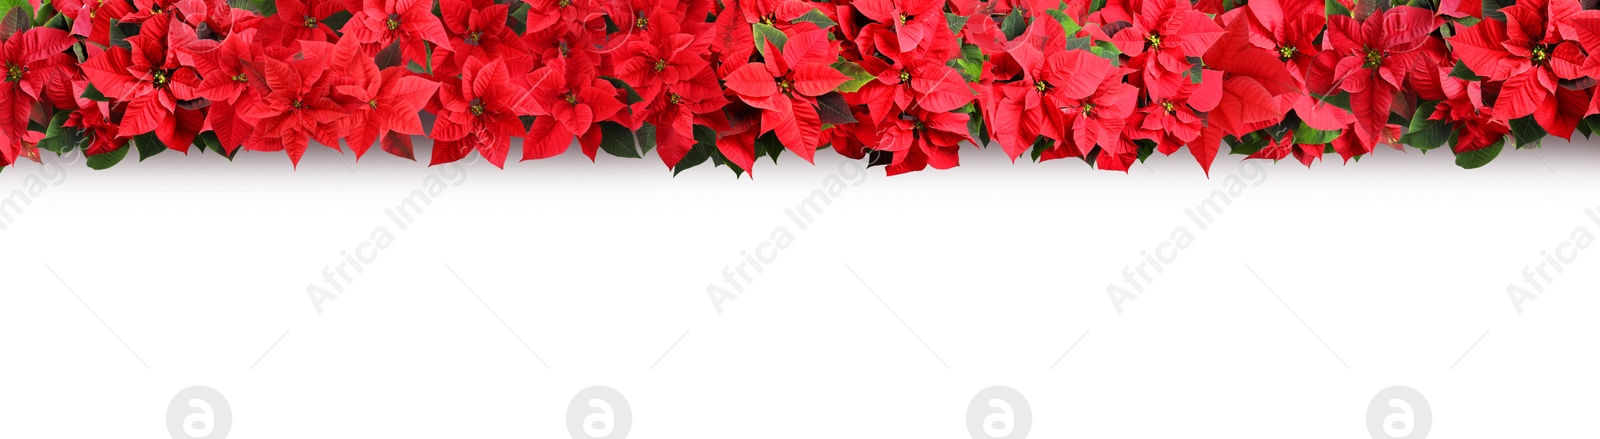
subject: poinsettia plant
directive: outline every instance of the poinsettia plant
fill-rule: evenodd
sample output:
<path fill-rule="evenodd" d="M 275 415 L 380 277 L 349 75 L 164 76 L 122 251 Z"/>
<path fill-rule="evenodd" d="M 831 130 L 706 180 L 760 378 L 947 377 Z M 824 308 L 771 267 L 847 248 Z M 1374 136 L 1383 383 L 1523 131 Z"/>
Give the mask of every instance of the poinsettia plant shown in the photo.
<path fill-rule="evenodd" d="M 1098 169 L 1124 171 L 1153 155 L 1188 152 L 1206 173 L 1220 154 L 1313 164 L 1332 154 L 1345 161 L 1368 156 L 1381 145 L 1427 152 L 1446 146 L 1462 168 L 1484 167 L 1506 148 L 1537 148 L 1546 135 L 1566 139 L 1600 131 L 1600 3 L 1581 0 L 830 0 L 0 0 L 0 109 L 0 169 L 42 154 L 81 151 L 96 170 L 169 150 L 235 157 L 239 151 L 283 151 L 295 165 L 312 149 L 351 150 L 358 160 L 374 150 L 415 161 L 414 136 L 431 139 L 430 165 L 478 155 L 499 167 L 520 148 L 523 161 L 553 157 L 576 145 L 588 158 L 657 156 L 674 174 L 705 163 L 750 175 L 760 159 L 792 155 L 808 161 L 829 150 L 897 174 L 959 166 L 961 150 L 995 145 L 1012 160 L 1079 159 Z"/>

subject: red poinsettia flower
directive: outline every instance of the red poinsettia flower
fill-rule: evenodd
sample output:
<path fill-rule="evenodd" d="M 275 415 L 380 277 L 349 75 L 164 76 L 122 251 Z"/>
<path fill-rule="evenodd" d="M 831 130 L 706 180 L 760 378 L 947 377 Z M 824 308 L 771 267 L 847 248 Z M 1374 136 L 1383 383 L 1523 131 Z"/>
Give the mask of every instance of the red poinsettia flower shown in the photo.
<path fill-rule="evenodd" d="M 813 28 L 790 36 L 784 47 L 780 50 L 770 41 L 765 41 L 764 62 L 750 63 L 731 73 L 725 80 L 727 88 L 743 101 L 753 107 L 763 109 L 758 135 L 773 131 L 786 148 L 809 162 L 813 159 L 821 135 L 821 122 L 816 110 L 815 97 L 830 92 L 849 79 L 829 65 L 837 56 L 837 43 L 828 40 L 826 32 Z"/>
<path fill-rule="evenodd" d="M 666 86 L 651 105 L 651 111 L 648 120 L 656 129 L 656 149 L 664 164 L 669 168 L 675 167 L 696 143 L 693 126 L 697 124 L 711 124 L 704 118 L 720 116 L 720 110 L 728 103 L 711 69 L 702 69 L 698 74 Z"/>
<path fill-rule="evenodd" d="M 1483 82 L 1467 81 L 1458 78 L 1446 76 L 1441 80 L 1449 84 L 1444 89 L 1453 92 L 1448 98 L 1438 104 L 1428 119 L 1450 121 L 1457 140 L 1450 146 L 1457 154 L 1469 152 L 1485 148 L 1504 139 L 1510 131 L 1507 121 L 1494 117 L 1492 108 L 1484 104 L 1483 91 Z"/>
<path fill-rule="evenodd" d="M 268 17 L 259 24 L 263 40 L 286 44 L 293 41 L 305 41 L 336 42 L 340 37 L 324 22 L 333 14 L 344 11 L 343 3 L 338 0 L 276 0 L 277 13 Z"/>
<path fill-rule="evenodd" d="M 1174 91 L 1171 96 L 1158 101 L 1154 101 L 1139 110 L 1132 119 L 1130 127 L 1134 129 L 1133 138 L 1153 140 L 1157 145 L 1157 151 L 1169 155 L 1177 151 L 1180 147 L 1192 143 L 1200 136 L 1203 123 L 1203 114 L 1216 108 L 1222 96 L 1222 71 L 1204 69 L 1200 83 L 1196 83 L 1184 78 L 1177 84 L 1170 84 L 1166 87 Z M 1205 165 L 1210 157 L 1196 157 Z"/>
<path fill-rule="evenodd" d="M 1085 157 L 1097 143 L 1104 147 L 1116 142 L 1127 116 L 1132 114 L 1139 92 L 1122 81 L 1127 71 L 1114 66 L 1104 59 L 1082 50 L 1072 50 L 1051 54 L 1050 58 L 1040 58 L 1040 53 L 1030 50 L 1015 50 L 1010 52 L 1024 68 L 1020 82 L 1007 83 L 1002 89 L 1011 104 L 1001 104 L 997 120 L 1020 120 L 1022 137 L 1011 139 L 1011 147 L 1002 138 L 1002 145 L 1013 160 L 1034 144 L 1035 136 L 1045 136 L 1056 141 L 1049 151 L 1039 157 L 1044 160 L 1066 157 Z"/>
<path fill-rule="evenodd" d="M 1090 94 L 1096 84 L 1091 77 L 1108 74 L 1112 68 L 1108 62 L 1089 62 L 1080 66 L 1073 63 L 1087 61 L 1075 55 L 1065 59 L 1066 44 L 1057 38 L 1022 38 L 1018 39 L 1036 43 L 1020 43 L 994 55 L 987 64 L 986 75 L 997 75 L 1006 79 L 1019 79 L 992 83 L 989 88 L 978 92 L 986 108 L 985 121 L 998 120 L 987 125 L 992 136 L 1014 162 L 1042 136 L 1060 144 L 1069 139 L 1065 125 L 1066 113 L 1061 111 L 1068 99 L 1080 99 Z M 1062 34 L 1061 28 L 1040 19 L 1029 27 L 1029 34 L 1051 34 Z M 1087 69 L 1084 75 L 1075 75 L 1067 69 Z M 999 120 L 1016 120 L 1016 123 L 998 123 Z M 1045 53 L 1058 53 L 1046 61 Z"/>
<path fill-rule="evenodd" d="M 0 68 L 3 68 L 4 82 L 0 82 L 0 109 L 4 109 L 6 116 L 0 120 L 0 161 L 2 165 L 14 162 L 22 153 L 24 143 L 36 143 L 43 135 L 28 131 L 28 121 L 35 103 L 46 99 L 48 84 L 66 84 L 72 74 L 73 56 L 64 52 L 74 43 L 74 39 L 65 31 L 43 27 L 24 30 L 9 29 L 10 35 L 0 35 Z"/>
<path fill-rule="evenodd" d="M 1369 151 L 1379 142 L 1386 128 L 1395 92 L 1403 89 L 1403 81 L 1418 62 L 1432 62 L 1429 55 L 1420 50 L 1429 40 L 1428 35 L 1439 26 L 1440 19 L 1429 10 L 1410 6 L 1400 6 L 1373 13 L 1362 21 L 1342 15 L 1330 16 L 1327 34 L 1323 42 L 1324 50 L 1314 60 L 1307 84 L 1315 91 L 1349 91 L 1352 110 L 1356 118 L 1355 133 L 1362 153 Z"/>
<path fill-rule="evenodd" d="M 253 128 L 253 124 L 241 117 L 241 109 L 252 107 L 260 98 L 257 88 L 250 85 L 251 80 L 261 81 L 260 72 L 251 66 L 262 57 L 261 47 L 255 40 L 256 30 L 249 29 L 233 33 L 221 41 L 199 39 L 187 45 L 184 52 L 203 78 L 197 89 L 198 94 L 211 102 L 207 110 L 207 126 L 214 132 L 225 151 L 231 153 L 248 139 Z"/>
<path fill-rule="evenodd" d="M 128 1 L 113 1 L 109 2 L 97 0 L 54 0 L 51 5 L 72 20 L 71 35 L 88 38 L 90 42 L 98 43 L 101 47 L 110 46 L 110 24 L 112 20 L 120 18 L 133 12 L 133 3 Z"/>
<path fill-rule="evenodd" d="M 774 27 L 788 34 L 793 26 L 809 26 L 816 28 L 811 23 L 802 21 L 798 24 L 792 24 L 795 20 L 816 8 L 813 3 L 800 0 L 730 0 L 722 2 L 723 8 L 718 12 L 713 26 L 715 32 L 713 50 L 720 55 L 720 62 L 716 65 L 718 76 L 725 76 L 747 63 L 757 48 L 750 44 L 753 40 L 752 25 L 758 23 Z"/>
<path fill-rule="evenodd" d="M 1219 25 L 1204 13 L 1195 10 L 1187 0 L 1124 0 L 1108 2 L 1105 8 L 1091 16 L 1091 20 L 1102 23 L 1125 21 L 1132 25 L 1113 34 L 1110 39 L 1120 50 L 1130 57 L 1129 66 L 1140 70 L 1146 88 L 1153 97 L 1165 97 L 1167 93 L 1159 88 L 1164 81 L 1157 78 L 1163 73 L 1180 73 L 1190 69 L 1189 59 L 1201 56 L 1224 32 Z"/>
<path fill-rule="evenodd" d="M 625 106 L 617 99 L 617 89 L 608 82 L 599 78 L 593 67 L 563 58 L 556 58 L 531 76 L 535 79 L 533 87 L 521 104 L 525 112 L 538 115 L 529 131 L 530 142 L 524 143 L 524 160 L 551 157 L 565 151 L 576 136 L 585 155 L 594 160 L 598 152 L 601 135 L 598 123 L 612 117 Z"/>
<path fill-rule="evenodd" d="M 434 50 L 451 51 L 452 46 L 442 24 L 431 12 L 432 2 L 418 0 L 364 0 L 362 9 L 355 12 L 342 29 L 345 38 L 354 38 L 365 45 L 368 54 L 374 54 L 395 41 L 399 41 L 403 58 L 421 63 L 427 59 L 427 43 L 432 43 Z"/>
<path fill-rule="evenodd" d="M 531 6 L 527 14 L 528 19 L 527 32 L 531 33 L 541 31 L 560 24 L 567 28 L 583 28 L 587 23 L 602 19 L 604 12 L 597 0 L 522 0 Z"/>
<path fill-rule="evenodd" d="M 1267 146 L 1255 153 L 1248 156 L 1249 159 L 1265 159 L 1277 161 L 1293 155 L 1295 159 L 1308 167 L 1315 161 L 1320 159 L 1325 151 L 1324 145 L 1302 145 L 1296 144 L 1292 133 L 1286 133 L 1282 139 L 1270 140 Z"/>
<path fill-rule="evenodd" d="M 139 34 L 126 40 L 132 49 L 113 47 L 83 63 L 82 69 L 95 88 L 114 102 L 126 105 L 119 135 L 129 137 L 154 131 L 159 139 L 170 149 L 185 151 L 203 126 L 205 116 L 201 111 L 185 108 L 186 103 L 201 97 L 198 92 L 201 79 L 192 67 L 181 64 L 175 46 L 188 42 L 169 38 L 169 34 L 192 35 L 192 30 L 172 32 L 172 27 L 186 27 L 181 23 L 169 20 L 168 14 L 158 14 L 144 23 Z"/>
<path fill-rule="evenodd" d="M 511 82 L 510 74 L 502 60 L 483 61 L 474 58 L 468 60 L 459 80 L 443 82 L 428 109 L 437 116 L 432 132 L 435 143 L 431 165 L 454 162 L 475 151 L 498 167 L 502 167 L 509 152 L 511 138 L 526 135 L 517 110 L 517 102 L 527 93 Z"/>
<path fill-rule="evenodd" d="M 944 38 L 955 41 L 949 32 L 933 32 L 928 35 L 930 43 L 904 52 L 886 28 L 877 28 L 878 35 L 857 38 L 861 49 L 877 56 L 863 57 L 858 64 L 877 79 L 862 86 L 855 100 L 866 103 L 875 122 L 880 122 L 916 106 L 930 112 L 948 112 L 974 101 L 974 92 L 960 73 L 946 64 L 946 60 L 959 58 L 959 49 L 946 44 L 930 44 Z M 862 30 L 870 34 L 873 30 Z"/>
<path fill-rule="evenodd" d="M 247 9 L 234 8 L 225 0 L 176 0 L 174 3 L 178 19 L 204 33 L 201 37 L 208 39 L 221 39 L 237 31 L 257 28 L 262 17 Z M 282 13 L 281 5 L 278 13 Z"/>
<path fill-rule="evenodd" d="M 695 77 L 709 68 L 710 62 L 706 59 L 712 42 L 710 27 L 697 34 L 680 33 L 677 23 L 664 23 L 646 24 L 646 28 L 637 30 L 633 37 L 627 40 L 615 58 L 615 76 L 628 84 L 639 94 L 643 101 L 636 105 L 636 112 L 647 112 L 655 105 L 645 105 L 657 100 L 657 96 L 664 88 L 681 81 Z"/>
<path fill-rule="evenodd" d="M 948 28 L 941 8 L 945 2 L 941 0 L 861 0 L 851 3 L 862 15 L 887 27 L 897 41 L 899 50 L 908 52 L 923 47 L 923 42 L 927 39 L 929 48 L 938 43 L 946 43 L 933 41 L 933 36 L 943 27 L 948 33 Z"/>
<path fill-rule="evenodd" d="M 1524 0 L 1501 9 L 1508 22 L 1489 19 L 1467 28 L 1450 39 L 1454 51 L 1473 72 L 1494 81 L 1504 81 L 1493 109 L 1494 116 L 1504 121 L 1531 115 L 1551 134 L 1568 139 L 1582 117 L 1582 112 L 1560 111 L 1564 108 L 1587 107 L 1587 96 L 1582 93 L 1560 93 L 1559 81 L 1577 79 L 1585 76 L 1581 69 L 1587 58 L 1579 44 L 1573 41 L 1578 37 L 1559 30 L 1557 25 L 1583 10 L 1576 0 Z M 1579 99 L 1581 104 L 1561 101 Z"/>
<path fill-rule="evenodd" d="M 1085 156 L 1096 146 L 1110 150 L 1113 154 L 1126 155 L 1137 151 L 1125 149 L 1127 145 L 1121 139 L 1127 118 L 1131 115 L 1136 105 L 1139 90 L 1121 80 L 1129 71 L 1125 69 L 1116 69 L 1099 83 L 1090 95 L 1081 99 L 1067 99 L 1065 108 L 1072 144 L 1077 150 L 1072 156 Z M 1127 170 L 1125 165 L 1111 169 Z M 1087 52 L 1074 51 L 1091 57 Z M 1056 145 L 1059 152 L 1062 145 Z"/>
<path fill-rule="evenodd" d="M 166 13 L 175 10 L 176 0 L 132 0 L 133 7 L 126 13 L 119 17 L 111 17 L 118 19 L 122 23 L 142 23 L 147 20 L 157 16 L 170 15 Z"/>
<path fill-rule="evenodd" d="M 413 158 L 411 136 L 425 134 L 418 114 L 427 104 L 439 87 L 438 83 L 407 74 L 403 67 L 392 66 L 379 70 L 373 58 L 363 54 L 355 44 L 342 40 L 335 48 L 330 62 L 332 74 L 339 77 L 333 85 L 334 91 L 333 98 L 348 114 L 338 122 L 339 130 L 358 160 L 377 140 L 382 139 L 384 150 L 401 157 Z"/>
<path fill-rule="evenodd" d="M 330 98 L 330 83 L 334 80 L 327 67 L 327 56 L 312 55 L 286 61 L 265 57 L 259 60 L 266 88 L 258 103 L 244 109 L 243 116 L 255 120 L 255 128 L 245 145 L 246 149 L 257 151 L 285 151 L 295 166 L 305 153 L 311 139 L 337 150 L 339 137 L 336 121 L 345 116 L 346 111 Z M 319 53 L 327 53 L 331 48 L 325 43 L 309 46 Z"/>
<path fill-rule="evenodd" d="M 937 169 L 949 169 L 959 165 L 959 145 L 961 141 L 976 142 L 968 135 L 967 124 L 969 116 L 963 113 L 933 112 L 914 107 L 899 118 L 888 121 L 880 126 L 880 135 L 884 138 L 874 149 L 895 154 L 885 172 L 890 175 L 922 170 L 929 165 Z"/>
<path fill-rule="evenodd" d="M 1246 20 L 1236 20 L 1228 24 L 1227 33 L 1206 52 L 1203 58 L 1204 65 L 1223 71 L 1222 95 L 1216 107 L 1207 114 L 1207 123 L 1199 137 L 1189 144 L 1190 150 L 1208 174 L 1224 135 L 1243 136 L 1250 132 L 1276 124 L 1284 118 L 1288 105 L 1284 102 L 1302 92 L 1299 84 L 1280 60 L 1279 54 L 1252 45 Z"/>
<path fill-rule="evenodd" d="M 132 137 L 119 136 L 120 127 L 113 120 L 121 115 L 114 113 L 115 109 L 110 103 L 94 101 L 86 98 L 81 98 L 77 101 L 81 106 L 73 111 L 62 125 L 84 131 L 88 135 L 90 142 L 85 154 L 91 156 L 112 152 L 128 144 Z M 87 82 L 80 81 L 74 84 L 74 89 L 81 93 L 87 86 Z"/>
<path fill-rule="evenodd" d="M 510 28 L 506 26 L 509 12 L 509 5 L 495 4 L 489 0 L 441 0 L 439 4 L 446 30 L 450 37 L 454 52 L 435 51 L 435 66 L 451 66 L 448 71 L 443 72 L 441 76 L 451 76 L 464 66 L 467 59 L 475 57 L 481 59 L 506 59 L 508 63 L 528 63 L 519 59 L 527 56 L 520 37 Z"/>
<path fill-rule="evenodd" d="M 1297 80 L 1303 83 L 1312 60 L 1321 50 L 1316 41 L 1326 24 L 1326 17 L 1323 12 L 1324 2 L 1313 0 L 1256 0 L 1238 9 L 1248 17 L 1250 42 L 1257 47 L 1273 51 Z"/>

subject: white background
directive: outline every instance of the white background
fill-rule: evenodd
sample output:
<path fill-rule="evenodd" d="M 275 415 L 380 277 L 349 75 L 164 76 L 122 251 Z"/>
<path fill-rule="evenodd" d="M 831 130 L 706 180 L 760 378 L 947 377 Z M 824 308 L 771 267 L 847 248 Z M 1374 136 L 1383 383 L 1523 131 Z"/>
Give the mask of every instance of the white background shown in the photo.
<path fill-rule="evenodd" d="M 567 438 L 566 406 L 579 389 L 602 384 L 624 393 L 633 410 L 632 438 L 967 438 L 966 406 L 979 390 L 998 384 L 1018 389 L 1032 406 L 1034 438 L 1228 437 L 1367 438 L 1366 407 L 1378 390 L 1397 384 L 1418 389 L 1432 406 L 1434 438 L 1596 437 L 1600 249 L 1586 249 L 1519 315 L 1505 291 L 1580 227 L 1600 233 L 1584 209 L 1600 206 L 1600 144 L 1556 140 L 1541 150 L 1509 152 L 1483 170 L 1460 171 L 1447 153 L 1381 151 L 1359 163 L 1258 163 L 1264 172 L 1204 231 L 1184 214 L 1251 166 L 1223 156 L 1208 181 L 1188 156 L 1158 157 L 1126 174 L 1091 170 L 1079 161 L 1010 164 L 998 150 L 967 149 L 959 169 L 886 178 L 874 167 L 802 231 L 784 213 L 841 172 L 842 158 L 823 152 L 814 167 L 792 157 L 758 163 L 754 181 L 706 165 L 674 178 L 657 160 L 587 159 L 576 153 L 497 170 L 480 161 L 452 171 L 374 154 L 360 162 L 315 150 L 294 170 L 281 154 L 244 154 L 231 165 L 215 155 L 171 153 L 97 173 L 75 163 L 59 175 L 31 162 L 0 173 L 0 197 L 36 178 L 47 185 L 0 235 L 0 437 L 166 438 L 166 407 L 178 390 L 198 384 L 217 388 L 232 406 L 232 438 L 459 437 Z M 1196 238 L 1120 315 L 1105 290 L 1182 226 Z M 383 225 L 395 240 L 319 315 L 305 292 Z M 717 313 L 705 291 L 782 226 L 795 236 L 747 290 Z M 384 214 L 432 176 L 460 184 L 449 187 L 403 232 Z"/>

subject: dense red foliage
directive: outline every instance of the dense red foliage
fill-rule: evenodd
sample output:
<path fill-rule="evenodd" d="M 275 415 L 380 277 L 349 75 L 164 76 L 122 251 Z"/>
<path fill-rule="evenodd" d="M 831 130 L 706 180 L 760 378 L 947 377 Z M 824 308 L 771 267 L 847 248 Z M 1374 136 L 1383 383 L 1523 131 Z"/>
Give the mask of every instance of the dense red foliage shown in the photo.
<path fill-rule="evenodd" d="M 240 150 L 285 151 L 294 164 L 316 143 L 362 157 L 375 144 L 391 155 L 414 160 L 413 135 L 432 139 L 431 165 L 479 155 L 500 167 L 520 143 L 523 160 L 551 158 L 575 143 L 593 161 L 600 153 L 636 159 L 653 150 L 673 172 L 709 162 L 748 174 L 761 158 L 791 153 L 807 161 L 824 148 L 886 167 L 887 174 L 956 167 L 962 149 L 996 144 L 1013 160 L 1081 159 L 1100 169 L 1124 171 L 1150 155 L 1187 149 L 1207 172 L 1221 151 L 1256 159 L 1294 159 L 1308 166 L 1330 153 L 1347 160 L 1369 154 L 1379 145 L 1429 150 L 1448 145 L 1462 167 L 1482 167 L 1509 145 L 1532 149 L 1547 134 L 1566 139 L 1600 130 L 1600 5 L 1578 0 L 1479 1 L 1473 0 L 1350 1 L 1339 0 L 989 0 L 332 0 L 59 0 L 27 3 L 6 12 L 0 31 L 0 168 L 50 152 L 82 151 L 95 169 L 114 165 L 134 150 L 143 158 L 165 150 L 213 152 L 230 158 Z"/>

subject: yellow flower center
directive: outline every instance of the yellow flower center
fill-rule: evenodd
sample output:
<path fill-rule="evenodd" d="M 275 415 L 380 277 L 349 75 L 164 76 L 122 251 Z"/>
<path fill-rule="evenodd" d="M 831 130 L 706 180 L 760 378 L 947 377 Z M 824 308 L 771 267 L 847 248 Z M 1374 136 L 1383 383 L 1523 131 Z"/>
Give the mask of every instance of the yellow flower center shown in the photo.
<path fill-rule="evenodd" d="M 1532 55 L 1531 58 L 1534 63 L 1541 64 L 1548 60 L 1550 54 L 1547 48 L 1542 45 L 1538 45 L 1531 48 Z"/>
<path fill-rule="evenodd" d="M 396 30 L 400 25 L 399 16 L 395 14 L 390 14 L 387 18 L 385 22 L 385 27 L 389 30 Z"/>
<path fill-rule="evenodd" d="M 668 64 L 666 60 L 662 59 L 657 59 L 653 66 L 653 70 L 657 72 L 661 72 L 666 68 Z"/>
<path fill-rule="evenodd" d="M 14 64 L 7 65 L 6 82 L 19 82 L 27 69 L 24 67 Z"/>
<path fill-rule="evenodd" d="M 240 73 L 229 78 L 236 82 L 242 83 L 247 82 L 248 78 L 244 73 Z"/>
<path fill-rule="evenodd" d="M 574 92 L 569 92 L 564 96 L 564 100 L 570 105 L 575 105 L 577 102 L 577 97 Z"/>
<path fill-rule="evenodd" d="M 1054 87 L 1046 82 L 1041 80 L 1035 81 L 1034 88 L 1040 92 L 1044 92 Z"/>
<path fill-rule="evenodd" d="M 677 94 L 670 94 L 668 98 L 669 104 L 679 104 L 682 100 L 681 96 Z"/>
<path fill-rule="evenodd" d="M 316 18 L 310 16 L 306 16 L 303 21 L 303 26 L 309 28 L 313 28 L 317 27 L 317 22 Z"/>
<path fill-rule="evenodd" d="M 646 29 L 648 25 L 648 18 L 644 17 L 640 17 L 635 20 L 635 27 L 639 29 Z"/>
<path fill-rule="evenodd" d="M 374 99 L 375 100 L 371 100 L 366 104 L 370 107 L 368 108 L 375 110 L 378 106 L 378 102 Z"/>
<path fill-rule="evenodd" d="M 1365 61 L 1363 67 L 1368 68 L 1378 67 L 1382 62 L 1383 54 L 1377 50 L 1368 48 L 1366 51 L 1365 56 Z"/>
<path fill-rule="evenodd" d="M 1161 37 L 1157 34 L 1149 34 L 1146 38 L 1149 48 L 1154 49 L 1158 49 L 1161 44 Z"/>
<path fill-rule="evenodd" d="M 1297 52 L 1297 48 L 1293 46 L 1281 46 L 1277 48 L 1280 59 L 1286 61 L 1292 59 Z"/>
<path fill-rule="evenodd" d="M 898 76 L 901 83 L 908 82 L 911 78 L 911 74 L 907 71 L 901 71 Z"/>
<path fill-rule="evenodd" d="M 1165 101 L 1161 104 L 1165 112 L 1172 113 L 1175 109 L 1175 104 L 1171 101 Z"/>

